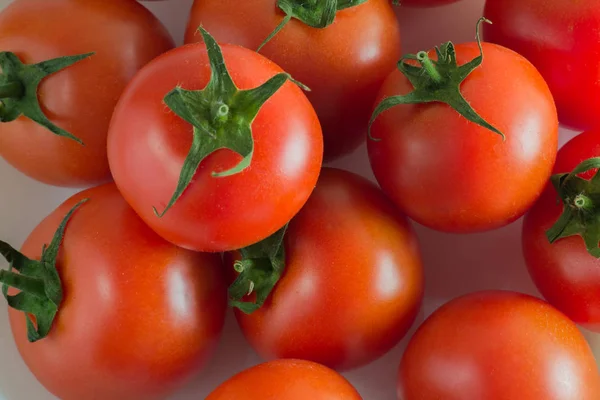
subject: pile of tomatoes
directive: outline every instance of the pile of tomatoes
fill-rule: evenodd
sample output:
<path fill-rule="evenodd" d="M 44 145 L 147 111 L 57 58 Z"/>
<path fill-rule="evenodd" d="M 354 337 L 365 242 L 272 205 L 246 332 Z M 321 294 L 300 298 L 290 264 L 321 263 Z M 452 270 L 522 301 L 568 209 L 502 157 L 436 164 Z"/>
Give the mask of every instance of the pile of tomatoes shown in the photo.
<path fill-rule="evenodd" d="M 600 376 L 593 354 L 577 325 L 600 332 L 600 130 L 600 0 L 573 3 L 567 0 L 488 0 L 482 19 L 473 22 L 474 42 L 456 44 L 448 42 L 428 51 L 402 55 L 399 23 L 393 7 L 432 7 L 452 0 L 360 0 L 194 0 L 183 45 L 178 47 L 160 21 L 136 0 L 14 0 L 0 12 L 0 156 L 25 175 L 49 185 L 82 189 L 40 222 L 19 250 L 0 240 L 0 253 L 10 264 L 0 277 L 15 343 L 28 368 L 48 391 L 62 400 L 165 399 L 191 379 L 200 379 L 220 339 L 227 311 L 232 308 L 242 334 L 265 362 L 215 384 L 206 400 L 361 400 L 359 392 L 339 373 L 370 364 L 394 348 L 409 332 L 421 308 L 426 283 L 419 243 L 410 220 L 437 231 L 462 234 L 495 230 L 524 217 L 522 244 L 529 273 L 545 300 L 512 291 L 479 291 L 452 300 L 433 313 L 413 334 L 399 364 L 397 392 L 399 400 L 600 400 Z M 322 165 L 353 152 L 364 142 L 377 185 L 354 173 Z M 583 131 L 558 151 L 558 123 Z"/>

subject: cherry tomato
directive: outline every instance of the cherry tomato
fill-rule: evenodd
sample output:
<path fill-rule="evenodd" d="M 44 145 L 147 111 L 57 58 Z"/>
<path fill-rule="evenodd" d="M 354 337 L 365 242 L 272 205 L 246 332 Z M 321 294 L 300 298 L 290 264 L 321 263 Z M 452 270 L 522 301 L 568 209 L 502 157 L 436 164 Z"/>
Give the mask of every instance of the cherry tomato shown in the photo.
<path fill-rule="evenodd" d="M 491 291 L 470 294 L 451 301 L 432 314 L 418 330 L 409 343 L 400 365 L 398 397 L 403 400 L 471 400 L 475 399 L 498 400 L 594 400 L 600 398 L 600 379 L 594 357 L 585 339 L 572 321 L 545 302 L 530 296 L 512 292 Z"/>
<path fill-rule="evenodd" d="M 0 12 L 0 49 L 15 53 L 24 64 L 32 64 L 60 57 L 95 52 L 92 56 L 45 78 L 39 87 L 38 97 L 43 111 L 53 123 L 83 141 L 84 146 L 71 139 L 54 134 L 44 127 L 22 116 L 16 120 L 2 124 L 0 138 L 0 155 L 18 170 L 35 179 L 52 185 L 78 187 L 105 182 L 111 179 L 106 152 L 106 140 L 109 122 L 117 100 L 128 82 L 145 63 L 175 46 L 166 28 L 146 8 L 134 1 L 112 0 L 15 0 Z"/>
<path fill-rule="evenodd" d="M 306 205 L 290 223 L 284 239 L 285 251 L 285 271 L 264 305 L 252 314 L 245 314 L 236 309 L 237 320 L 244 334 L 256 351 L 265 358 L 297 358 L 311 360 L 336 369 L 350 369 L 370 363 L 388 351 L 401 340 L 415 320 L 423 295 L 424 278 L 416 238 L 408 222 L 375 185 L 363 178 L 346 171 L 324 168 L 316 188 Z"/>
<path fill-rule="evenodd" d="M 164 98 L 185 89 L 187 96 L 205 96 L 198 91 L 230 71 L 234 84 L 241 89 L 254 89 L 282 74 L 281 69 L 261 55 L 239 46 L 223 45 L 221 50 L 226 64 L 215 60 L 216 65 L 227 69 L 213 74 L 205 45 L 196 43 L 172 50 L 149 63 L 132 81 L 119 102 L 112 120 L 108 143 L 108 156 L 115 181 L 125 198 L 147 224 L 165 239 L 182 247 L 200 251 L 222 251 L 238 249 L 262 240 L 286 224 L 306 202 L 316 183 L 322 162 L 322 134 L 316 114 L 300 88 L 290 82 L 285 83 L 263 104 L 252 122 L 233 105 L 227 108 L 219 98 L 198 100 L 192 108 L 205 103 L 226 115 L 227 129 L 215 128 L 217 134 L 213 134 L 210 127 L 194 126 L 174 112 L 168 112 Z M 188 186 L 174 205 L 166 211 L 183 175 L 192 152 L 204 149 L 195 142 L 206 139 L 205 146 L 212 146 L 217 140 L 224 139 L 231 145 L 238 143 L 242 136 L 228 137 L 239 125 L 238 120 L 248 124 L 244 136 L 250 132 L 253 150 L 250 154 L 247 168 L 234 174 L 216 177 L 215 173 L 236 168 L 242 163 L 240 155 L 227 148 L 221 148 L 209 154 L 198 163 L 196 172 L 188 175 Z M 207 125 L 207 119 L 202 115 L 196 119 Z M 153 210 L 153 206 L 165 214 L 159 217 Z M 204 94 L 217 93 L 212 89 Z"/>
<path fill-rule="evenodd" d="M 326 367 L 309 361 L 285 359 L 273 361 L 255 366 L 240 373 L 223 383 L 208 396 L 205 400 L 230 400 L 234 399 L 255 400 L 304 400 L 308 399 L 315 400 L 363 400 L 359 394 L 348 381 L 336 372 Z"/>
<path fill-rule="evenodd" d="M 548 83 L 556 102 L 561 123 L 580 130 L 588 129 L 600 126 L 600 115 L 597 111 L 600 107 L 600 82 L 598 78 L 598 70 L 600 63 L 600 4 L 597 0 L 587 1 L 551 0 L 544 1 L 530 0 L 491 0 L 486 3 L 484 14 L 495 23 L 484 30 L 485 40 L 508 47 L 521 54 L 534 64 Z"/>
<path fill-rule="evenodd" d="M 466 119 L 450 106 L 439 102 L 398 105 L 380 114 L 372 126 L 371 133 L 375 140 L 368 140 L 369 157 L 373 171 L 384 192 L 410 217 L 421 224 L 440 231 L 463 233 L 489 230 L 509 224 L 523 215 L 539 196 L 550 175 L 558 147 L 558 125 L 556 111 L 551 94 L 543 79 L 533 66 L 522 57 L 510 50 L 496 45 L 483 43 L 483 63 L 471 72 L 459 87 L 463 96 L 476 113 L 505 135 L 505 140 L 498 134 Z M 389 76 L 380 91 L 378 103 L 389 96 L 406 95 L 413 91 L 413 85 L 398 69 Z M 479 56 L 480 52 L 475 42 L 455 45 L 457 64 L 462 66 Z M 433 51 L 428 53 L 431 59 L 438 59 Z"/>
<path fill-rule="evenodd" d="M 562 238 L 551 244 L 546 233 L 559 219 L 563 211 L 564 204 L 557 200 L 557 190 L 549 184 L 542 196 L 525 217 L 523 228 L 523 250 L 529 271 L 537 287 L 547 300 L 577 323 L 600 333 L 600 260 L 587 252 L 584 241 L 581 236 L 575 236 Z M 559 151 L 554 173 L 569 173 L 582 162 L 592 157 L 600 157 L 600 131 L 588 131 L 572 139 Z M 593 174 L 589 173 L 580 175 L 585 179 L 590 179 Z"/>
<path fill-rule="evenodd" d="M 337 12 L 333 23 L 323 29 L 313 28 L 294 18 L 259 52 L 279 65 L 296 79 L 308 86 L 312 91 L 306 94 L 315 108 L 323 127 L 326 161 L 351 152 L 365 140 L 370 109 L 380 86 L 385 78 L 393 68 L 400 54 L 400 36 L 399 25 L 389 0 L 369 0 L 364 3 Z M 235 43 L 255 50 L 283 20 L 284 14 L 277 6 L 277 0 L 258 0 L 250 1 L 228 0 L 196 0 L 193 4 L 185 38 L 186 43 L 202 40 L 196 31 L 201 24 L 222 43 Z"/>
<path fill-rule="evenodd" d="M 145 399 L 164 398 L 203 366 L 213 352 L 223 326 L 226 307 L 226 287 L 219 256 L 183 250 L 163 240 L 142 222 L 121 196 L 113 183 L 78 193 L 65 202 L 38 225 L 20 250 L 31 259 L 39 259 L 43 245 L 49 243 L 58 225 L 73 205 L 85 198 L 90 199 L 76 210 L 66 227 L 64 240 L 58 254 L 57 269 L 62 281 L 64 297 L 48 336 L 34 343 L 28 341 L 24 313 L 9 309 L 10 322 L 17 347 L 25 362 L 37 379 L 53 394 L 63 400 L 99 399 Z"/>

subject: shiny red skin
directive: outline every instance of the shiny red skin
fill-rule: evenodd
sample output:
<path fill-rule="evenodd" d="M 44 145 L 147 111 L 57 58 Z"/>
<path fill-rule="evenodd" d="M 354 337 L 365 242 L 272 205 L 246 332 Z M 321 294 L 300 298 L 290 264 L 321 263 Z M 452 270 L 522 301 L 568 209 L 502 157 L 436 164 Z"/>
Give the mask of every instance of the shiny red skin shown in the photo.
<path fill-rule="evenodd" d="M 524 220 L 522 240 L 524 254 L 528 269 L 537 287 L 547 300 L 577 323 L 593 331 L 600 333 L 600 260 L 587 253 L 583 239 L 579 236 L 563 238 L 550 245 L 545 233 L 558 220 L 563 210 L 563 202 L 557 202 L 557 191 L 549 184 L 543 194 L 526 216 Z M 554 173 L 568 173 L 584 160 L 593 157 L 600 157 L 600 131 L 588 131 L 573 138 L 559 151 Z M 594 173 L 587 173 L 584 178 L 589 179 Z"/>
<path fill-rule="evenodd" d="M 598 80 L 598 69 L 600 65 L 600 1 L 596 0 L 581 1 L 565 0 L 491 0 L 486 3 L 484 15 L 494 23 L 484 27 L 484 40 L 504 45 L 520 53 L 534 64 L 546 80 L 555 98 L 561 123 L 579 130 L 585 130 L 600 126 L 600 80 Z"/>
<path fill-rule="evenodd" d="M 397 106 L 381 114 L 372 126 L 372 136 L 380 141 L 368 140 L 369 159 L 374 173 L 384 192 L 411 218 L 420 223 L 436 230 L 459 233 L 466 233 L 490 230 L 509 224 L 524 214 L 541 193 L 549 177 L 555 160 L 558 143 L 558 124 L 555 106 L 548 88 L 543 79 L 529 62 L 514 52 L 496 45 L 483 43 L 484 61 L 461 85 L 462 95 L 482 117 L 505 134 L 506 142 L 499 135 L 467 120 L 446 104 L 436 103 Z M 409 93 L 413 89 L 411 83 L 398 71 L 394 71 L 381 88 L 378 102 L 389 96 Z M 479 53 L 476 43 L 456 45 L 457 61 L 461 65 L 475 58 Z"/>
<path fill-rule="evenodd" d="M 0 125 L 0 156 L 18 170 L 36 180 L 56 186 L 83 187 L 106 182 L 111 180 L 106 151 L 107 132 L 112 112 L 124 88 L 137 71 L 150 60 L 174 47 L 174 42 L 161 22 L 143 6 L 134 1 L 112 0 L 15 0 L 0 12 L 0 50 L 13 52 L 26 64 L 35 63 L 58 57 L 95 52 L 95 55 L 46 78 L 41 83 L 38 94 L 42 108 L 51 121 L 82 140 L 85 146 L 55 134 L 25 117 Z"/>
<path fill-rule="evenodd" d="M 293 18 L 260 52 L 279 65 L 296 79 L 308 86 L 311 90 L 307 95 L 316 110 L 323 127 L 325 147 L 325 159 L 329 161 L 351 152 L 364 142 L 372 104 L 383 81 L 393 69 L 401 54 L 400 27 L 389 0 L 369 0 L 365 3 L 338 12 L 334 23 L 324 29 L 312 28 Z M 255 50 L 283 19 L 284 15 L 276 6 L 277 0 L 256 0 L 250 1 L 228 0 L 194 0 L 185 37 L 185 43 L 202 41 L 197 29 L 201 24 L 221 42 L 238 44 Z"/>
<path fill-rule="evenodd" d="M 403 6 L 412 7 L 430 7 L 446 5 L 454 3 L 460 0 L 400 0 L 400 4 Z"/>
<path fill-rule="evenodd" d="M 470 294 L 451 301 L 432 314 L 413 336 L 402 358 L 399 374 L 398 398 L 402 400 L 472 400 L 476 399 L 495 400 L 595 400 L 600 398 L 600 378 L 593 354 L 586 340 L 573 322 L 546 302 L 528 295 L 511 292 L 490 291 Z"/>
<path fill-rule="evenodd" d="M 322 161 L 322 135 L 317 115 L 300 88 L 288 81 L 262 107 L 252 125 L 255 147 L 251 165 L 240 173 L 227 177 L 214 178 L 212 172 L 233 168 L 242 157 L 228 149 L 219 150 L 204 159 L 191 183 L 177 202 L 162 218 L 154 215 L 153 206 L 162 212 L 175 190 L 181 169 L 192 142 L 192 126 L 174 113 L 165 111 L 164 96 L 178 85 L 189 90 L 199 90 L 207 85 L 211 72 L 204 44 L 193 44 L 178 48 L 159 57 L 145 67 L 131 82 L 117 106 L 111 124 L 108 143 L 108 157 L 115 181 L 125 198 L 147 224 L 165 239 L 182 247 L 200 251 L 218 252 L 242 248 L 266 238 L 279 229 L 295 215 L 307 200 L 317 181 Z M 223 45 L 222 50 L 227 67 L 236 85 L 241 89 L 256 88 L 281 71 L 279 67 L 259 54 L 238 46 Z"/>
<path fill-rule="evenodd" d="M 316 188 L 306 205 L 290 223 L 285 241 L 286 259 L 285 272 L 263 307 L 251 315 L 235 312 L 238 322 L 244 334 L 256 351 L 264 358 L 297 358 L 311 360 L 338 370 L 352 369 L 369 363 L 383 355 L 401 340 L 414 321 L 422 301 L 424 280 L 417 240 L 408 222 L 394 207 L 378 188 L 364 178 L 346 171 L 325 168 L 322 173 Z"/>
<path fill-rule="evenodd" d="M 63 400 L 101 400 L 112 399 L 143 400 L 164 398 L 201 369 L 213 353 L 223 326 L 226 308 L 226 287 L 219 256 L 183 250 L 163 240 L 142 222 L 127 204 L 112 183 L 77 193 L 56 209 L 35 228 L 22 247 L 22 251 L 27 257 L 39 259 L 43 245 L 49 243 L 61 220 L 76 203 L 85 198 L 90 199 L 77 210 L 68 224 L 57 266 L 63 284 L 64 298 L 48 337 L 32 344 L 27 341 L 25 315 L 9 308 L 10 323 L 18 350 L 32 373 L 53 394 Z"/>
<path fill-rule="evenodd" d="M 309 361 L 285 359 L 264 363 L 248 369 L 234 376 L 219 386 L 205 400 L 231 400 L 235 399 L 258 400 L 363 400 L 359 394 L 346 379 L 336 372 L 324 366 Z"/>

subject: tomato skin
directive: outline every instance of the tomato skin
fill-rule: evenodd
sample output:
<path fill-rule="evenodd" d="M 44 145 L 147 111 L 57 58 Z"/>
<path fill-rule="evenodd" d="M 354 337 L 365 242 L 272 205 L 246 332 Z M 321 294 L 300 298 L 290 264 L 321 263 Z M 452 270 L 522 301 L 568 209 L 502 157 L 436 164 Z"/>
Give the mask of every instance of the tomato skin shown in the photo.
<path fill-rule="evenodd" d="M 69 139 L 55 135 L 27 118 L 21 117 L 11 123 L 2 123 L 0 138 L 0 155 L 14 167 L 33 179 L 56 186 L 83 187 L 111 180 L 106 151 L 106 138 L 110 119 L 116 102 L 128 82 L 139 69 L 150 60 L 173 47 L 174 43 L 166 29 L 146 8 L 134 1 L 110 0 L 15 0 L 0 12 L 0 48 L 4 51 L 12 51 L 25 63 L 35 63 L 58 57 L 95 52 L 94 56 L 46 78 L 39 87 L 39 98 L 43 109 L 52 122 L 84 141 L 85 147 Z"/>
<path fill-rule="evenodd" d="M 27 341 L 24 313 L 9 309 L 10 322 L 16 344 L 25 362 L 36 377 L 51 393 L 64 400 L 148 399 L 163 398 L 200 369 L 211 356 L 222 330 L 226 308 L 226 287 L 219 256 L 183 250 L 161 239 L 144 224 L 122 198 L 114 184 L 107 184 L 77 194 L 61 205 L 35 228 L 22 247 L 22 252 L 29 257 L 39 259 L 43 243 L 49 243 L 61 220 L 72 207 L 83 198 L 91 199 L 76 211 L 67 226 L 64 241 L 59 254 L 58 268 L 63 284 L 64 298 L 49 336 L 33 344 Z"/>
<path fill-rule="evenodd" d="M 557 202 L 557 192 L 550 183 L 543 194 L 526 216 L 524 220 L 522 240 L 524 254 L 529 272 L 537 287 L 547 300 L 577 323 L 593 331 L 600 333 L 600 260 L 587 253 L 583 239 L 578 236 L 563 238 L 550 245 L 545 233 L 559 218 L 563 210 L 563 202 Z M 577 136 L 570 141 L 559 151 L 554 173 L 569 173 L 579 164 L 588 158 L 600 156 L 600 131 L 589 131 Z M 581 176 L 587 179 L 591 178 L 590 173 Z"/>
<path fill-rule="evenodd" d="M 528 0 L 494 0 L 487 1 L 484 13 L 494 24 L 483 27 L 485 40 L 503 45 L 517 51 L 533 63 L 547 81 L 556 102 L 561 123 L 579 130 L 585 130 L 600 126 L 600 116 L 597 111 L 600 107 L 600 83 L 598 79 L 598 66 L 600 62 L 600 4 L 597 0 L 591 1 L 550 0 L 546 1 Z"/>
<path fill-rule="evenodd" d="M 436 311 L 418 330 L 411 340 L 402 359 L 399 374 L 398 398 L 404 400 L 470 400 L 475 399 L 498 400 L 598 400 L 600 393 L 600 379 L 594 357 L 584 337 L 572 321 L 544 301 L 527 295 L 511 292 L 489 291 L 470 294 L 451 301 Z"/>
<path fill-rule="evenodd" d="M 506 135 L 506 141 L 496 134 L 467 120 L 445 104 L 439 103 L 397 106 L 383 113 L 375 120 L 371 133 L 378 141 L 368 139 L 368 153 L 373 171 L 384 192 L 411 218 L 423 225 L 441 231 L 465 233 L 489 230 L 509 224 L 522 216 L 538 197 L 549 177 L 555 160 L 558 143 L 558 124 L 555 106 L 547 86 L 535 68 L 523 58 L 510 50 L 491 44 L 483 43 L 484 62 L 461 84 L 461 93 L 479 114 Z M 385 97 L 409 93 L 414 88 L 398 70 L 388 77 L 380 92 L 378 103 Z M 475 42 L 456 46 L 458 64 L 462 65 L 480 54 Z M 429 57 L 436 59 L 433 51 Z"/>
<path fill-rule="evenodd" d="M 109 133 L 108 156 L 115 181 L 128 202 L 149 226 L 165 239 L 182 247 L 200 251 L 218 252 L 242 248 L 268 237 L 291 219 L 307 200 L 317 181 L 322 161 L 322 135 L 318 119 L 312 107 L 300 89 L 289 81 L 264 104 L 252 125 L 255 148 L 251 165 L 239 174 L 214 179 L 212 171 L 223 171 L 236 165 L 242 157 L 227 149 L 219 150 L 203 160 L 192 182 L 174 206 L 161 219 L 154 214 L 153 207 L 163 210 L 175 190 L 183 163 L 192 143 L 192 126 L 172 112 L 165 112 L 164 96 L 178 85 L 191 91 L 205 88 L 210 76 L 210 68 L 204 44 L 193 44 L 178 48 L 156 59 L 145 67 L 129 85 L 116 108 Z M 223 44 L 222 50 L 226 64 L 236 85 L 241 89 L 255 88 L 282 70 L 262 56 L 242 47 Z"/>
<path fill-rule="evenodd" d="M 296 79 L 308 86 L 312 91 L 306 94 L 318 113 L 323 128 L 326 160 L 331 160 L 353 151 L 365 140 L 371 107 L 381 83 L 393 68 L 401 55 L 400 32 L 398 21 L 388 0 L 370 0 L 363 4 L 337 12 L 335 23 L 324 29 L 311 28 L 296 20 L 291 20 L 260 52 L 279 65 Z M 200 41 L 201 37 L 196 31 L 201 24 L 221 43 L 234 43 L 255 50 L 283 19 L 284 15 L 276 6 L 277 0 L 258 0 L 241 2 L 237 0 L 196 0 L 193 5 L 185 37 L 185 43 Z"/>
<path fill-rule="evenodd" d="M 383 355 L 401 340 L 414 321 L 422 302 L 424 280 L 417 240 L 409 224 L 375 185 L 363 178 L 346 171 L 324 168 L 313 194 L 305 206 L 291 222 L 285 237 L 286 267 L 284 274 L 261 309 L 249 315 L 237 311 L 236 316 L 243 333 L 256 351 L 265 359 L 282 358 L 297 358 L 311 360 L 338 370 L 346 370 L 368 364 Z"/>
<path fill-rule="evenodd" d="M 318 364 L 309 361 L 284 359 L 261 364 L 246 370 L 234 376 L 222 384 L 209 395 L 205 400 L 229 400 L 233 399 L 256 400 L 304 400 L 308 399 L 315 400 L 362 400 L 361 397 L 348 381 L 336 372 Z"/>
<path fill-rule="evenodd" d="M 400 0 L 401 6 L 416 7 L 431 7 L 445 5 L 454 3 L 460 0 Z"/>

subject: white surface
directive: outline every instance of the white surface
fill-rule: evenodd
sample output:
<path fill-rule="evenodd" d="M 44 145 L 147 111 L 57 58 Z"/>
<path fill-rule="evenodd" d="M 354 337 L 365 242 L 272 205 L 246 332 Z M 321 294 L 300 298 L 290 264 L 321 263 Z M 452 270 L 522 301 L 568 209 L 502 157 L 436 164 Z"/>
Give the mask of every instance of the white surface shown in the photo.
<path fill-rule="evenodd" d="M 426 298 L 418 324 L 439 305 L 456 296 L 479 289 L 509 289 L 536 294 L 525 268 L 520 249 L 520 221 L 508 227 L 486 234 L 459 236 L 436 233 L 417 226 L 422 248 L 427 277 Z M 49 187 L 22 176 L 0 159 L 0 238 L 18 247 L 38 222 L 75 191 Z M 455 42 L 471 41 L 474 37 L 474 24 L 482 12 L 483 0 L 464 0 L 454 5 L 433 9 L 403 9 L 398 12 L 402 27 L 404 51 L 415 52 L 451 39 Z M 235 373 L 260 361 L 246 343 L 230 314 L 218 353 L 210 366 L 180 393 L 172 399 L 179 400 L 203 399 L 214 387 Z M 34 378 L 23 363 L 14 345 L 3 306 L 0 307 L 0 353 L 2 360 L 0 367 L 0 400 L 54 400 Z M 396 373 L 406 338 L 398 347 L 372 365 L 345 374 L 357 388 L 366 400 L 395 400 Z M 165 2 L 145 3 L 168 27 L 176 39 L 181 43 L 191 0 L 166 0 Z M 364 147 L 354 154 L 334 164 L 372 178 Z M 589 335 L 590 341 L 600 356 L 600 336 Z M 573 132 L 561 130 L 561 144 L 573 136 Z M 0 8 L 8 4 L 10 0 L 0 0 Z"/>

